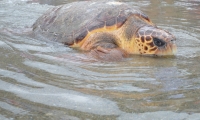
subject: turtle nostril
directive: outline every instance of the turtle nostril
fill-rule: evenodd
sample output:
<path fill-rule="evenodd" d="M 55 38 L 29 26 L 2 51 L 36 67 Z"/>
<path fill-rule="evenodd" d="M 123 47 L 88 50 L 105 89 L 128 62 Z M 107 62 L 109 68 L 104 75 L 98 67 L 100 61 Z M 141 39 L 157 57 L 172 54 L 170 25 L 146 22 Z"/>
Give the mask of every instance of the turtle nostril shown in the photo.
<path fill-rule="evenodd" d="M 171 42 L 175 42 L 176 40 L 177 39 L 172 39 Z"/>
<path fill-rule="evenodd" d="M 172 39 L 170 42 L 174 44 L 175 44 L 176 40 L 177 39 Z"/>

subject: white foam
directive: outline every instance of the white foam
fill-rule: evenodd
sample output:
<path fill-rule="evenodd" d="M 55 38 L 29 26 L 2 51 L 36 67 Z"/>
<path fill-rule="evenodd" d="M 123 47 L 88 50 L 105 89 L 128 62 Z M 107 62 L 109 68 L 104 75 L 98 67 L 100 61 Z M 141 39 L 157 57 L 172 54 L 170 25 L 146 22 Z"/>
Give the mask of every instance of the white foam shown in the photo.
<path fill-rule="evenodd" d="M 108 2 L 105 4 L 112 5 L 120 5 L 124 3 L 119 2 Z"/>

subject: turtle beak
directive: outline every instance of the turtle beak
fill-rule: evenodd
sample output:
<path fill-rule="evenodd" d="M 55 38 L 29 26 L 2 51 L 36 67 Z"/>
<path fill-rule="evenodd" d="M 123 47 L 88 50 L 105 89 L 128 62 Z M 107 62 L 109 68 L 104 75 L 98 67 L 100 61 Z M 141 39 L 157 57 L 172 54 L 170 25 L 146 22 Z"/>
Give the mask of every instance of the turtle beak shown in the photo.
<path fill-rule="evenodd" d="M 174 39 L 170 41 L 170 45 L 172 52 L 173 55 L 176 55 L 177 52 L 176 39 Z"/>

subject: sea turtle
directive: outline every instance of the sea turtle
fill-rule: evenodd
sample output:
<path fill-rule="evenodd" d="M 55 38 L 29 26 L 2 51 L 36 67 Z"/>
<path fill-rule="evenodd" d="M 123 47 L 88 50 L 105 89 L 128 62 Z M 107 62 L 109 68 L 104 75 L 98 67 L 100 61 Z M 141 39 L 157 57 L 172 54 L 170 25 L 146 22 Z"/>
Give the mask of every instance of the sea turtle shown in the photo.
<path fill-rule="evenodd" d="M 134 8 L 126 3 L 121 2 L 102 0 L 104 1 L 89 1 L 75 2 L 68 4 L 57 6 L 49 10 L 36 21 L 33 25 L 33 32 L 35 36 L 41 38 L 53 41 L 61 42 L 68 46 L 82 50 L 87 51 L 94 57 L 98 59 L 109 60 L 116 60 L 121 59 L 125 57 L 130 54 L 154 55 L 158 56 L 173 55 L 176 53 L 176 46 L 175 42 L 176 40 L 174 36 L 165 30 L 159 29 L 156 25 L 152 23 L 148 16 L 139 10 Z"/>

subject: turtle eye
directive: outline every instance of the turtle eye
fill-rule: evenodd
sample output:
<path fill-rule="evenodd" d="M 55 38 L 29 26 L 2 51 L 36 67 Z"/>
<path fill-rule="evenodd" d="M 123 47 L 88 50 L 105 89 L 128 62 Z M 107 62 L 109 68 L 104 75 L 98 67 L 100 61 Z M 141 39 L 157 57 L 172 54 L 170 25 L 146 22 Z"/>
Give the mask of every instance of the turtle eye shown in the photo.
<path fill-rule="evenodd" d="M 158 47 L 161 47 L 165 45 L 165 42 L 162 40 L 157 38 L 153 38 L 153 40 L 154 44 Z"/>

